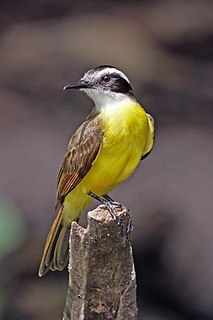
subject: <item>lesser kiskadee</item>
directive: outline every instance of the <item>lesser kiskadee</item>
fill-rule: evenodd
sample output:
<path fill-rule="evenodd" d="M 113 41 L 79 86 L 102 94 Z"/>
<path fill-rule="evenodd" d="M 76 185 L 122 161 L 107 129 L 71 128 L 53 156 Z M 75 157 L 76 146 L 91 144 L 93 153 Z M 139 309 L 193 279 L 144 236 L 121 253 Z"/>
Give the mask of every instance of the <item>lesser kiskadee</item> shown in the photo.
<path fill-rule="evenodd" d="M 126 75 L 119 70 L 111 66 L 103 65 L 87 71 L 84 75 L 77 83 L 65 86 L 64 89 L 78 89 L 86 93 L 93 101 L 95 105 L 91 112 L 83 123 L 71 137 L 64 160 L 59 172 L 57 186 L 57 196 L 56 207 L 59 208 L 57 216 L 48 235 L 41 262 L 39 272 L 39 276 L 43 275 L 50 269 L 51 271 L 64 269 L 68 262 L 68 244 L 70 227 L 72 222 L 78 220 L 84 210 L 92 200 L 92 194 L 99 196 L 104 196 L 110 201 L 106 194 L 131 175 L 137 166 L 141 159 L 143 159 L 151 152 L 154 142 L 154 120 L 135 99 L 130 83 Z"/>

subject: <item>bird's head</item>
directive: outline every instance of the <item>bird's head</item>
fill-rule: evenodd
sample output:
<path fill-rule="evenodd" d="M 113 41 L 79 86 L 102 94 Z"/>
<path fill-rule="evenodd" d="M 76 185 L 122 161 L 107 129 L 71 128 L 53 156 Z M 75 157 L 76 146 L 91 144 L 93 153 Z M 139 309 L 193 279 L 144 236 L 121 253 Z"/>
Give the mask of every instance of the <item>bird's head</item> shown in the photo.
<path fill-rule="evenodd" d="M 129 80 L 125 74 L 121 71 L 112 66 L 107 65 L 103 65 L 92 69 L 88 70 L 79 81 L 73 84 L 70 84 L 64 87 L 64 89 L 78 89 L 86 93 L 94 102 L 96 106 L 100 108 L 111 103 L 115 102 L 119 102 L 128 97 L 134 98 L 133 92 Z"/>

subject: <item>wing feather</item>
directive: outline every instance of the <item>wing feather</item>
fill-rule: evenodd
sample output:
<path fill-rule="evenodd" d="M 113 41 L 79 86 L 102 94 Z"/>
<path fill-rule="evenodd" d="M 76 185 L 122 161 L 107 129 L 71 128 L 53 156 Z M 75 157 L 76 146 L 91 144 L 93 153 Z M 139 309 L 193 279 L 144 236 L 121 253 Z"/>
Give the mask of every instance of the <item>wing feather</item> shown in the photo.
<path fill-rule="evenodd" d="M 66 154 L 58 175 L 57 188 L 57 196 L 56 207 L 62 204 L 65 196 L 72 190 L 74 189 L 87 173 L 90 169 L 99 151 L 102 142 L 103 134 L 99 127 L 94 119 L 89 119 L 82 124 L 77 130 L 71 138 L 68 147 Z"/>
<path fill-rule="evenodd" d="M 145 159 L 151 152 L 153 148 L 154 144 L 155 136 L 155 129 L 154 118 L 150 115 L 147 113 L 148 124 L 149 128 L 147 139 L 147 140 L 143 154 L 141 158 L 141 160 Z"/>

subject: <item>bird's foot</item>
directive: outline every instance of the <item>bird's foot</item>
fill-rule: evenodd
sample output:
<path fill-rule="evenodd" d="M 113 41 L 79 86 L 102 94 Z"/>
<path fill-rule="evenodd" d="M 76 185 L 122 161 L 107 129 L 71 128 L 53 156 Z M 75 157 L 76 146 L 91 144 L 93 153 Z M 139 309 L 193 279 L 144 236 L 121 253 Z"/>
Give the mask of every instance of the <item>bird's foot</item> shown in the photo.
<path fill-rule="evenodd" d="M 122 204 L 121 203 L 114 200 L 107 194 L 104 194 L 103 197 L 104 198 L 110 203 L 115 206 L 120 207 L 118 208 L 122 208 Z"/>
<path fill-rule="evenodd" d="M 126 233 L 129 233 L 133 231 L 134 227 L 131 216 L 129 213 L 130 212 L 127 212 L 128 216 L 128 222 L 127 226 Z"/>
<path fill-rule="evenodd" d="M 88 193 L 89 197 L 90 196 L 101 203 L 105 205 L 106 205 L 107 208 L 111 215 L 112 219 L 116 220 L 118 218 L 116 213 L 113 207 L 114 206 L 119 206 L 117 207 L 122 208 L 122 204 L 113 200 L 110 196 L 106 194 L 103 196 L 99 196 L 90 191 Z"/>
<path fill-rule="evenodd" d="M 113 200 L 108 194 L 102 195 L 104 196 L 99 196 L 94 193 L 90 191 L 87 194 L 93 198 L 106 206 L 113 220 L 117 220 L 118 221 L 118 225 L 120 225 L 121 221 L 119 217 L 115 211 L 113 206 L 118 206 L 116 207 L 122 208 L 122 204 L 118 202 Z M 133 231 L 134 225 L 133 227 L 132 219 L 129 213 L 130 212 L 127 212 L 128 218 L 128 222 L 127 226 L 126 233 L 131 233 L 129 232 Z"/>

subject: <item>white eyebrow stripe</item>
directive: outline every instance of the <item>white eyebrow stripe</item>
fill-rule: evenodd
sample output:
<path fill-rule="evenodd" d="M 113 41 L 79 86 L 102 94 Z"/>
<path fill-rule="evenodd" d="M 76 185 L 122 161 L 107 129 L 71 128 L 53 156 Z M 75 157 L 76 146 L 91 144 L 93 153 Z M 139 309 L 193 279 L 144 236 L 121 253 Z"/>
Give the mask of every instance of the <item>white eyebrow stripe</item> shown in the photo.
<path fill-rule="evenodd" d="M 124 73 L 119 70 L 115 68 L 108 68 L 106 67 L 105 69 L 98 71 L 98 73 L 100 77 L 105 74 L 107 73 L 111 74 L 114 73 L 119 75 L 123 78 L 129 83 L 130 83 L 129 79 L 127 77 Z"/>

